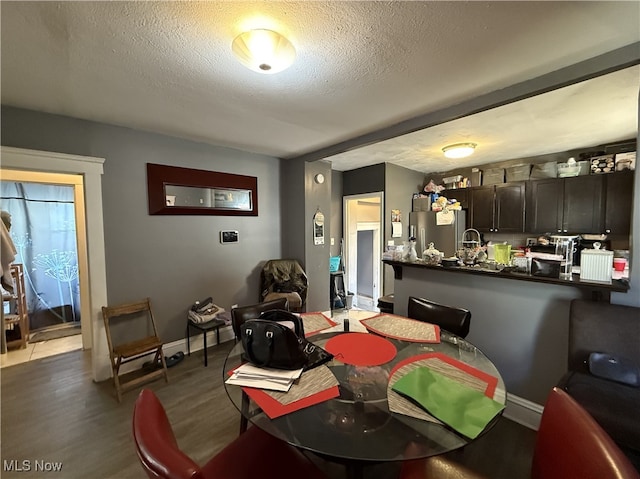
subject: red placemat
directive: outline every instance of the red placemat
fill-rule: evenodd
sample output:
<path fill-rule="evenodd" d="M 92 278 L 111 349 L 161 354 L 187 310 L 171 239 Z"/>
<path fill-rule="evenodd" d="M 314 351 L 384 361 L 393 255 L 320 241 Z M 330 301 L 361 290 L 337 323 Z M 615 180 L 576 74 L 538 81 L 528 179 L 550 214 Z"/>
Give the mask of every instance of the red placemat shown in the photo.
<path fill-rule="evenodd" d="M 405 359 L 394 366 L 389 375 L 389 382 L 387 390 L 388 403 L 390 411 L 428 421 L 440 423 L 437 419 L 432 416 L 425 410 L 399 394 L 392 389 L 393 384 L 405 374 L 418 367 L 428 367 L 471 388 L 481 391 L 489 398 L 494 397 L 498 382 L 498 378 L 467 364 L 441 353 L 425 353 Z"/>
<path fill-rule="evenodd" d="M 328 340 L 324 348 L 334 355 L 334 359 L 344 363 L 359 366 L 374 366 L 383 364 L 392 360 L 396 355 L 397 351 L 394 345 L 389 341 L 384 338 L 374 335 L 366 333 L 345 333 L 334 337 Z"/>
<path fill-rule="evenodd" d="M 323 365 L 306 372 L 297 380 L 288 392 L 271 391 L 248 387 L 242 387 L 243 391 L 258 404 L 268 417 L 272 419 L 328 400 L 339 396 L 338 381 L 328 367 Z M 233 371 L 228 371 L 229 376 Z"/>

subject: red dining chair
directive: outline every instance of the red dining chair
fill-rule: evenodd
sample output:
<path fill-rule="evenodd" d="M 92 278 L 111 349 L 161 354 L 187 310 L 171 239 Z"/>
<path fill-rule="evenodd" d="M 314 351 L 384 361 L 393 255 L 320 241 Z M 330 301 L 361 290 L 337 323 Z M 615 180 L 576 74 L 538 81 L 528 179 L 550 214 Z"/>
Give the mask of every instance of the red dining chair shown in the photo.
<path fill-rule="evenodd" d="M 280 479 L 328 479 L 321 471 L 299 451 L 286 443 L 266 433 L 257 427 L 251 427 L 227 446 L 204 465 L 200 466 L 180 450 L 164 408 L 152 390 L 143 389 L 137 399 L 134 407 L 133 422 L 133 435 L 138 456 L 142 466 L 150 479 L 211 479 L 215 478 L 252 479 L 263 477 L 276 477 Z"/>
<path fill-rule="evenodd" d="M 544 407 L 533 456 L 531 479 L 640 479 L 639 473 L 624 454 L 608 435 L 589 414 L 570 395 L 558 388 L 553 388 Z M 425 479 L 429 478 L 448 479 L 480 479 L 484 476 L 450 460 L 445 456 L 435 456 L 424 460 L 409 461 L 403 464 L 400 479 Z"/>

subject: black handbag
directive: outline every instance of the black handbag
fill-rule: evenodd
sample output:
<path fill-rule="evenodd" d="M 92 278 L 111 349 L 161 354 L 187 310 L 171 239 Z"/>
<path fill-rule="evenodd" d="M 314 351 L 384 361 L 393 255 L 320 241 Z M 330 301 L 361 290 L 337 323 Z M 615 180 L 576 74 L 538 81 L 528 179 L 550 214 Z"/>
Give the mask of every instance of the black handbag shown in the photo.
<path fill-rule="evenodd" d="M 287 326 L 276 321 L 260 319 L 247 320 L 242 326 L 241 333 L 242 343 L 247 359 L 256 366 L 279 369 L 296 369 L 303 368 L 307 363 L 307 358 L 300 340 L 294 331 Z"/>
<path fill-rule="evenodd" d="M 302 368 L 308 370 L 330 361 L 334 357 L 329 352 L 307 340 L 305 336 L 303 322 L 300 317 L 286 310 L 271 310 L 261 313 L 258 319 L 247 320 L 242 326 L 240 334 L 246 359 L 257 366 L 279 369 L 297 369 Z"/>
<path fill-rule="evenodd" d="M 301 317 L 286 310 L 277 309 L 262 312 L 259 316 L 259 319 L 267 320 L 277 322 L 286 326 L 292 327 L 295 333 L 298 338 L 305 338 L 304 326 Z"/>

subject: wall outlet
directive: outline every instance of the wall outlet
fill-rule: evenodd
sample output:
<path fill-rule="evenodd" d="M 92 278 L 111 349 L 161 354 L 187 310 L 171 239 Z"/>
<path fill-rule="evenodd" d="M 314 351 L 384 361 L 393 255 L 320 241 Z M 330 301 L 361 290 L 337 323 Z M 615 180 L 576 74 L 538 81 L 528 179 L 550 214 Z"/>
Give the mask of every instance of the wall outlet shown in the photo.
<path fill-rule="evenodd" d="M 231 307 L 231 309 L 234 309 L 238 307 L 238 304 L 233 304 Z"/>

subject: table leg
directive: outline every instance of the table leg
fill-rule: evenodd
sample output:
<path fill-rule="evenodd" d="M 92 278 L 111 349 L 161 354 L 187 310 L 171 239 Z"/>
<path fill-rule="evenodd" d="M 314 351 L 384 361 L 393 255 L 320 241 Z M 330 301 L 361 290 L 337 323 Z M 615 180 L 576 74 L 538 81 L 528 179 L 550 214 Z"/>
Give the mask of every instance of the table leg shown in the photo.
<path fill-rule="evenodd" d="M 240 434 L 244 433 L 248 426 L 248 421 L 247 417 L 249 410 L 249 403 L 250 403 L 248 395 L 242 390 L 242 400 L 241 413 L 240 430 Z"/>
<path fill-rule="evenodd" d="M 187 344 L 188 354 L 190 357 L 190 327 L 188 322 L 187 324 L 186 330 L 187 340 Z"/>
<path fill-rule="evenodd" d="M 204 362 L 206 368 L 208 366 L 207 347 L 207 334 L 206 329 L 204 332 L 203 330 L 204 346 Z"/>

